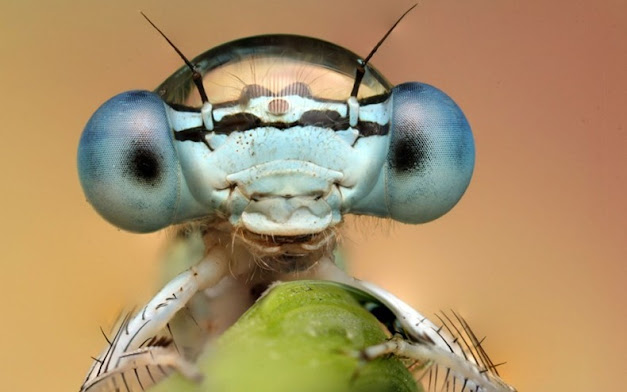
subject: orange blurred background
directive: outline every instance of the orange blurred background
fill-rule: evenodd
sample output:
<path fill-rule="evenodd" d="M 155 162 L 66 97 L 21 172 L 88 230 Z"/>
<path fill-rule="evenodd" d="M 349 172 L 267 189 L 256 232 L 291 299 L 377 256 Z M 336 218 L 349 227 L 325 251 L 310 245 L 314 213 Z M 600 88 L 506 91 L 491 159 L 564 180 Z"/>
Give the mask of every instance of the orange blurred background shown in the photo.
<path fill-rule="evenodd" d="M 485 346 L 496 362 L 508 361 L 500 370 L 505 379 L 522 391 L 607 391 L 621 389 L 627 365 L 626 254 L 627 126 L 624 106 L 627 101 L 627 3 L 622 0 L 588 1 L 474 1 L 426 0 L 392 33 L 372 62 L 393 83 L 416 80 L 436 85 L 454 98 L 464 110 L 475 132 L 478 160 L 472 184 L 459 205 L 445 217 L 428 225 L 370 224 L 355 232 L 349 222 L 346 242 L 356 276 L 382 284 L 426 314 L 450 308 L 460 311 L 481 335 L 488 335 Z M 182 63 L 136 11 L 144 10 L 189 57 L 229 40 L 250 35 L 281 32 L 315 36 L 346 47 L 364 56 L 411 2 L 403 0 L 375 1 L 183 1 L 124 1 L 93 2 L 61 1 L 3 1 L 0 5 L 0 75 L 2 119 L 3 245 L 0 284 L 3 295 L 0 329 L 0 389 L 10 391 L 65 391 L 78 389 L 92 359 L 106 344 L 97 327 L 111 325 L 118 311 L 146 300 L 156 289 L 159 253 L 166 234 L 139 235 L 122 232 L 102 220 L 84 200 L 74 165 L 80 131 L 94 110 L 109 97 L 128 89 L 153 89 Z"/>

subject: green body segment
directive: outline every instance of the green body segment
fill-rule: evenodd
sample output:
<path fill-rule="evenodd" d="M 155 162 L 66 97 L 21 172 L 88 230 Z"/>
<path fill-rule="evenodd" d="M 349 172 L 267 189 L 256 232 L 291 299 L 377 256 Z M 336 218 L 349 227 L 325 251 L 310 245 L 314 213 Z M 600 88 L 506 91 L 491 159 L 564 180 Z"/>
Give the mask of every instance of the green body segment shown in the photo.
<path fill-rule="evenodd" d="M 206 378 L 200 385 L 176 375 L 154 387 L 154 392 L 294 392 L 421 392 L 405 365 L 397 358 L 383 358 L 367 363 L 359 360 L 355 354 L 366 347 L 386 341 L 388 336 L 378 321 L 354 299 L 350 293 L 337 284 L 318 281 L 297 281 L 277 285 L 266 294 L 227 331 L 208 351 L 197 364 Z"/>

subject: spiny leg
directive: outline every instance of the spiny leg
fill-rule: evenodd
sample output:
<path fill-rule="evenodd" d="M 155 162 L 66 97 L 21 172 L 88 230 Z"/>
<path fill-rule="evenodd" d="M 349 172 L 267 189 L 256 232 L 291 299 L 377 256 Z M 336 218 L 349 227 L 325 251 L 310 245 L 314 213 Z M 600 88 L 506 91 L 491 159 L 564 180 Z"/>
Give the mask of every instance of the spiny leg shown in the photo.
<path fill-rule="evenodd" d="M 435 367 L 443 369 L 444 378 L 438 383 L 437 378 L 429 382 L 429 390 L 440 390 L 436 386 L 441 385 L 442 389 L 454 391 L 465 391 L 510 392 L 515 390 L 485 369 L 480 368 L 474 363 L 451 352 L 432 345 L 408 341 L 399 337 L 395 337 L 384 343 L 366 348 L 362 353 L 363 358 L 370 360 L 389 354 L 412 359 L 421 363 L 424 368 Z M 435 373 L 438 369 L 432 369 Z"/>
<path fill-rule="evenodd" d="M 379 346 L 367 349 L 374 357 L 390 353 L 410 358 L 419 361 L 425 365 L 434 367 L 428 373 L 434 378 L 429 384 L 442 385 L 442 389 L 454 391 L 483 391 L 510 392 L 516 390 L 500 379 L 494 365 L 481 346 L 481 342 L 476 337 L 464 319 L 454 313 L 458 326 L 444 313 L 444 318 L 438 317 L 443 324 L 439 327 L 410 306 L 387 291 L 371 283 L 358 281 L 359 286 L 380 301 L 394 313 L 400 323 L 407 340 L 394 339 Z M 444 378 L 437 382 L 438 371 L 443 368 Z"/>
<path fill-rule="evenodd" d="M 176 370 L 188 379 L 200 381 L 203 377 L 196 369 L 194 365 L 184 359 L 175 349 L 168 347 L 151 346 L 129 352 L 120 356 L 120 360 L 117 367 L 90 380 L 82 385 L 81 392 L 138 391 L 142 391 L 154 385 Z"/>
<path fill-rule="evenodd" d="M 384 305 L 394 314 L 400 323 L 404 331 L 412 340 L 417 341 L 429 340 L 434 344 L 442 348 L 450 348 L 453 338 L 445 334 L 440 333 L 440 329 L 436 325 L 410 306 L 386 290 L 374 284 L 356 279 L 347 274 L 331 261 L 323 260 L 318 267 L 319 275 L 319 279 L 325 279 L 348 285 L 365 292 Z M 459 349 L 452 349 L 461 356 L 464 350 Z"/>
<path fill-rule="evenodd" d="M 453 391 L 483 391 L 510 392 L 515 390 L 500 379 L 494 365 L 481 346 L 481 342 L 476 337 L 464 319 L 453 313 L 457 323 L 444 314 L 444 318 L 439 317 L 442 325 L 438 326 L 407 304 L 389 292 L 371 283 L 358 280 L 351 277 L 331 263 L 325 263 L 319 267 L 320 277 L 349 285 L 370 294 L 373 300 L 378 301 L 394 314 L 408 340 L 394 339 L 386 343 L 368 348 L 364 352 L 365 358 L 373 358 L 387 354 L 393 354 L 417 360 L 432 378 L 428 386 L 429 390 L 436 391 L 442 390 Z M 444 377 L 438 378 L 440 370 Z"/>
<path fill-rule="evenodd" d="M 213 286 L 219 282 L 228 272 L 228 258 L 224 249 L 217 246 L 208 251 L 206 255 L 199 263 L 180 274 L 169 282 L 133 317 L 127 316 L 121 324 L 113 339 L 108 340 L 109 346 L 96 361 L 89 372 L 81 390 L 84 391 L 97 380 L 101 383 L 106 381 L 108 376 L 112 378 L 106 383 L 117 383 L 116 378 L 124 379 L 126 372 L 133 369 L 132 362 L 127 362 L 129 357 L 142 350 L 150 353 L 151 359 L 156 366 L 162 363 L 163 368 L 172 368 L 172 353 L 153 347 L 142 347 L 148 344 L 154 336 L 167 327 L 168 323 L 188 302 L 198 292 Z M 185 373 L 186 366 L 182 365 L 173 368 L 183 369 Z"/>

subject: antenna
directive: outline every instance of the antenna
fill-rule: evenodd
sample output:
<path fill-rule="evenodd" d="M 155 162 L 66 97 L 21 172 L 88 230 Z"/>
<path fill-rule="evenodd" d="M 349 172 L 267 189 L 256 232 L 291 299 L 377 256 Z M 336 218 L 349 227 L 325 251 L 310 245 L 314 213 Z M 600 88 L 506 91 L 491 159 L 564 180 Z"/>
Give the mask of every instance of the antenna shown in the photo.
<path fill-rule="evenodd" d="M 364 60 L 358 60 L 354 85 L 351 92 L 351 96 L 356 98 L 358 93 L 361 82 L 365 74 L 365 68 L 369 61 L 376 52 L 381 45 L 387 38 L 404 17 L 418 5 L 418 3 L 416 3 L 403 13 L 400 17 L 392 26 L 386 33 L 382 38 L 374 47 Z"/>
<path fill-rule="evenodd" d="M 205 91 L 202 81 L 202 75 L 196 69 L 195 65 L 190 62 L 184 55 L 172 42 L 142 11 L 139 13 L 151 24 L 153 28 L 157 30 L 160 34 L 169 44 L 172 47 L 185 63 L 192 73 L 192 79 L 198 90 L 203 104 L 208 103 L 208 98 Z"/>

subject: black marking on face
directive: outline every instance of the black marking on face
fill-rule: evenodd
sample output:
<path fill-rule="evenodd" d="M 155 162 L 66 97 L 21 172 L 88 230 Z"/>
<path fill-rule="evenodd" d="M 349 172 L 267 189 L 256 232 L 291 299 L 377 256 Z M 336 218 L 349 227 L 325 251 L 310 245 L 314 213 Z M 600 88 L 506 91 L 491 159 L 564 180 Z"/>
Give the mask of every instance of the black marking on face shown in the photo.
<path fill-rule="evenodd" d="M 260 127 L 263 123 L 261 119 L 254 115 L 249 113 L 238 113 L 236 114 L 224 116 L 220 122 L 214 122 L 214 132 L 221 134 L 228 134 L 237 131 L 244 131 Z"/>
<path fill-rule="evenodd" d="M 390 96 L 389 92 L 384 94 L 376 95 L 368 97 L 361 99 L 358 101 L 360 106 L 364 106 L 373 104 L 377 104 L 382 103 L 388 100 Z"/>
<path fill-rule="evenodd" d="M 357 125 L 358 130 L 361 137 L 366 137 L 371 136 L 384 135 L 388 134 L 389 130 L 389 122 L 383 125 L 373 122 L 360 121 Z"/>
<path fill-rule="evenodd" d="M 388 100 L 390 96 L 389 92 L 382 94 L 360 99 L 358 102 L 360 106 L 382 103 Z M 242 96 L 236 100 L 213 103 L 213 109 L 230 108 L 236 105 L 242 105 Z M 184 106 L 179 104 L 167 103 L 171 108 L 182 111 L 199 112 L 199 108 Z M 293 83 L 292 85 L 288 86 L 278 94 L 270 92 L 268 96 L 275 97 L 289 95 L 301 95 L 297 93 L 283 94 L 287 89 L 291 89 L 295 90 L 302 87 L 293 86 L 299 83 Z M 316 97 L 315 101 L 322 103 L 346 104 L 346 101 L 326 98 Z M 305 98 L 314 98 L 311 96 L 306 96 L 302 95 Z M 304 91 L 300 91 L 301 93 L 305 93 Z"/>
<path fill-rule="evenodd" d="M 175 140 L 182 141 L 202 142 L 211 150 L 206 139 L 206 135 L 212 132 L 227 135 L 233 132 L 242 132 L 264 127 L 274 128 L 282 130 L 287 130 L 294 127 L 305 126 L 312 126 L 330 129 L 336 131 L 343 131 L 351 128 L 348 117 L 342 117 L 336 110 L 310 110 L 303 113 L 298 121 L 290 122 L 275 121 L 266 122 L 252 113 L 242 112 L 225 116 L 219 121 L 215 121 L 211 132 L 201 126 L 174 132 Z M 248 103 L 250 99 L 263 96 L 299 95 L 311 99 L 311 92 L 307 84 L 300 82 L 296 82 L 282 89 L 280 93 L 275 95 L 266 88 L 257 84 L 247 85 L 242 91 L 242 95 L 239 102 L 225 102 L 214 105 L 214 109 L 224 107 L 231 107 L 236 104 Z M 384 124 L 368 121 L 359 121 L 355 127 L 361 137 L 384 135 L 389 134 L 389 123 Z M 363 99 L 359 101 L 360 106 L 383 103 L 390 97 L 387 93 Z M 178 111 L 193 112 L 199 112 L 200 109 L 167 103 L 169 106 Z M 341 101 L 320 99 L 316 98 L 320 102 L 345 103 Z"/>
<path fill-rule="evenodd" d="M 161 180 L 162 175 L 161 158 L 154 150 L 151 146 L 141 143 L 134 143 L 135 145 L 128 152 L 125 158 L 125 163 L 124 174 L 140 184 L 151 186 L 156 186 Z"/>
<path fill-rule="evenodd" d="M 201 142 L 207 146 L 210 150 L 214 150 L 210 146 L 206 139 L 207 134 L 212 133 L 202 126 L 199 127 L 191 128 L 175 132 L 174 135 L 175 140 L 180 141 L 184 141 Z"/>
<path fill-rule="evenodd" d="M 312 110 L 304 113 L 298 121 L 292 122 L 265 122 L 255 115 L 248 113 L 239 113 L 223 117 L 221 121 L 214 122 L 214 127 L 213 131 L 218 134 L 230 134 L 231 132 L 252 130 L 262 127 L 270 127 L 284 130 L 299 126 L 312 126 L 331 129 L 335 131 L 348 130 L 350 126 L 348 118 L 341 116 L 338 112 L 331 110 Z M 383 125 L 373 122 L 368 122 L 360 121 L 355 128 L 359 130 L 362 136 L 383 135 L 387 134 L 389 128 L 387 124 Z M 175 137 L 179 140 L 176 134 L 183 131 L 175 132 Z"/>
<path fill-rule="evenodd" d="M 329 110 L 311 110 L 302 114 L 302 115 L 297 125 L 305 125 L 321 127 L 333 129 L 335 131 L 348 129 L 350 126 L 348 118 L 341 116 L 337 111 Z"/>
<path fill-rule="evenodd" d="M 186 105 L 171 103 L 167 103 L 167 105 L 171 107 L 173 109 L 179 112 L 188 112 L 199 113 L 200 111 L 198 108 L 192 107 Z"/>
<path fill-rule="evenodd" d="M 429 149 L 430 151 L 429 141 L 422 130 L 420 128 L 403 132 L 402 125 L 399 130 L 402 134 L 392 144 L 390 152 L 390 164 L 393 169 L 400 173 L 419 172 L 424 171 L 430 160 Z"/>

